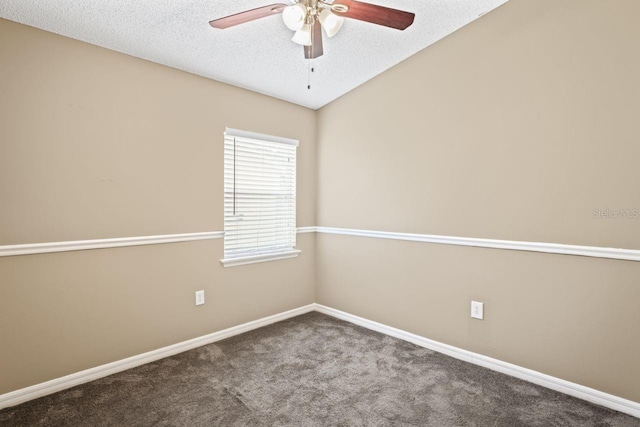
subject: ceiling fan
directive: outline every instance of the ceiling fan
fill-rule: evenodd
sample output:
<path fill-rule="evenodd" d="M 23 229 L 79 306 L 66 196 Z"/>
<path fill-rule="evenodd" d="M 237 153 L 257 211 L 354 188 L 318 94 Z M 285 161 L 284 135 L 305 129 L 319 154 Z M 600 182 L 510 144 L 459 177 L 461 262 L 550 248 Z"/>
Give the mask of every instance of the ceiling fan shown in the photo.
<path fill-rule="evenodd" d="M 224 29 L 265 17 L 282 13 L 285 25 L 295 33 L 291 41 L 304 46 L 304 52 L 305 58 L 311 59 L 323 56 L 322 29 L 323 27 L 328 37 L 332 37 L 340 30 L 345 18 L 349 18 L 368 22 L 400 30 L 404 30 L 413 23 L 415 14 L 408 12 L 353 0 L 292 0 L 294 4 L 277 3 L 253 9 L 210 21 L 210 25 L 215 28 Z"/>

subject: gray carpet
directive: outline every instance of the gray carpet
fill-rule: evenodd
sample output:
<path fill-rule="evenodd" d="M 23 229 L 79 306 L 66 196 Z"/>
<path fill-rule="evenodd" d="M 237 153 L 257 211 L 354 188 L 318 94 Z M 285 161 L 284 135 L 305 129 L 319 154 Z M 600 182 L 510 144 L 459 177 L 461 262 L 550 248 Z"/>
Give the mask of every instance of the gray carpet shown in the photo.
<path fill-rule="evenodd" d="M 640 420 L 516 379 L 415 346 L 318 313 L 304 315 L 29 402 L 0 411 L 0 426 L 377 426 L 640 426 Z"/>

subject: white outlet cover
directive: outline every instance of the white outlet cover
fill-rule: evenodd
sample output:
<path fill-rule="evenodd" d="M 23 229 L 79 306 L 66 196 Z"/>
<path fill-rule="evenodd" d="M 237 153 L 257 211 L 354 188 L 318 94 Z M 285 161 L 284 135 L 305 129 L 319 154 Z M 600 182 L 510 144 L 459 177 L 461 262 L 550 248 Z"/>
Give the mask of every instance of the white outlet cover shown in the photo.
<path fill-rule="evenodd" d="M 205 302 L 204 290 L 200 290 L 195 292 L 195 304 L 196 306 L 201 305 L 203 305 Z"/>
<path fill-rule="evenodd" d="M 483 320 L 484 314 L 483 305 L 485 305 L 481 302 L 471 301 L 471 317 L 476 319 Z"/>

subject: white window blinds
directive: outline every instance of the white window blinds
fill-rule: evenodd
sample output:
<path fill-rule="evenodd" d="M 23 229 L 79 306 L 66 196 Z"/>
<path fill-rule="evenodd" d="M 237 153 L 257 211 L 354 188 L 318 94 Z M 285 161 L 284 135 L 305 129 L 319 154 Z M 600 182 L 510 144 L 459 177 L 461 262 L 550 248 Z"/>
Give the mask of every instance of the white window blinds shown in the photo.
<path fill-rule="evenodd" d="M 224 257 L 222 261 L 225 266 L 296 256 L 299 252 L 295 250 L 296 238 L 296 150 L 298 141 L 230 129 L 226 129 L 224 140 Z"/>

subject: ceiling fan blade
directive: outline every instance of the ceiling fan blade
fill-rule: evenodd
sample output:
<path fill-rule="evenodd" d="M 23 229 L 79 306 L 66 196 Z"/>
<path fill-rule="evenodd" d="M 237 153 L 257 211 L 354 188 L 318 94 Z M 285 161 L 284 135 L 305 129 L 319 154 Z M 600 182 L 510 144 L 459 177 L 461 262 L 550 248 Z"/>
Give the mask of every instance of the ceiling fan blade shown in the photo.
<path fill-rule="evenodd" d="M 210 21 L 209 24 L 215 28 L 224 29 L 251 21 L 280 13 L 289 5 L 282 3 L 276 3 L 246 11 Z"/>
<path fill-rule="evenodd" d="M 322 30 L 320 22 L 316 19 L 312 26 L 312 45 L 308 46 L 304 46 L 304 53 L 306 59 L 313 59 L 319 57 L 323 55 Z"/>
<path fill-rule="evenodd" d="M 336 15 L 372 23 L 400 30 L 404 30 L 412 24 L 414 20 L 415 14 L 408 12 L 367 3 L 362 2 L 355 0 L 336 0 L 334 4 L 341 4 L 350 8 L 345 12 L 333 11 Z"/>

